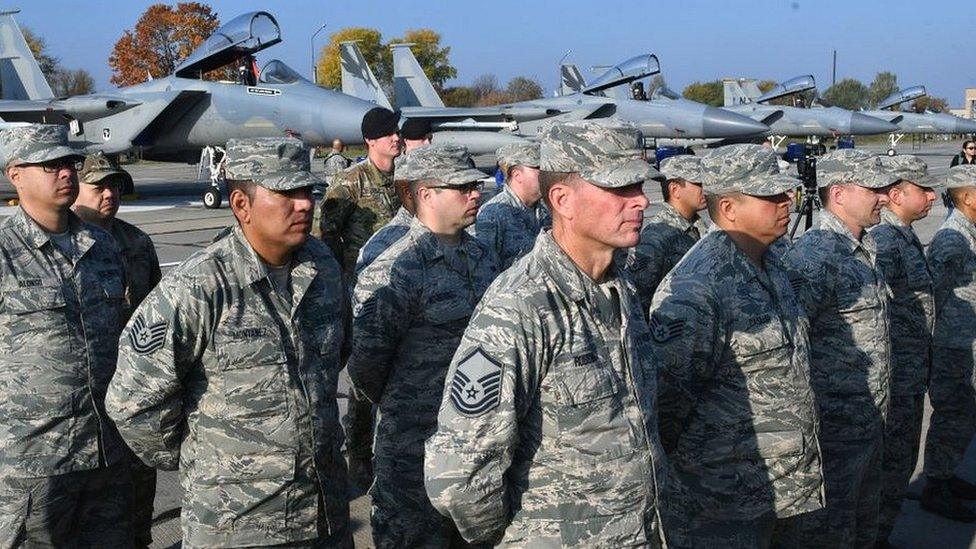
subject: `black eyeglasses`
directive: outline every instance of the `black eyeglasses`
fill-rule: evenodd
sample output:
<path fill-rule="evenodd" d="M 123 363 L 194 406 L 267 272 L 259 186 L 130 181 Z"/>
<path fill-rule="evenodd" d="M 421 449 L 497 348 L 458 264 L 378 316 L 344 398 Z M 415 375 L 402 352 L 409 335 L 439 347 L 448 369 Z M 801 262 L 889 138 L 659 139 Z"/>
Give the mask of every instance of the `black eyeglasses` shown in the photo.
<path fill-rule="evenodd" d="M 967 146 L 966 148 L 965 146 L 965 150 L 976 150 L 976 146 Z"/>
<path fill-rule="evenodd" d="M 83 161 L 79 160 L 63 159 L 57 159 L 49 161 L 37 163 L 29 163 L 21 164 L 21 166 L 34 166 L 41 167 L 45 173 L 56 173 L 64 169 L 68 169 L 76 172 L 81 170 L 83 166 Z"/>
<path fill-rule="evenodd" d="M 473 182 L 462 185 L 433 185 L 427 186 L 427 188 L 434 189 L 444 189 L 455 190 L 464 194 L 471 194 L 472 192 L 479 191 L 481 186 L 481 182 Z"/>

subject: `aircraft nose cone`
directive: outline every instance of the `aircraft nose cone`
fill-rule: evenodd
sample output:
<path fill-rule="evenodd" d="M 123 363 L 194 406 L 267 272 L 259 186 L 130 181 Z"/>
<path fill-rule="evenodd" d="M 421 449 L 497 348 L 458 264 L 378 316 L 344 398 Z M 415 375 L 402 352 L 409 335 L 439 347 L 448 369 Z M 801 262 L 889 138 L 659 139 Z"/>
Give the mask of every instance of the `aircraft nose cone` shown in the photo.
<path fill-rule="evenodd" d="M 850 125 L 850 133 L 854 135 L 867 135 L 888 133 L 893 132 L 898 130 L 897 125 L 878 118 L 858 113 L 852 113 Z"/>
<path fill-rule="evenodd" d="M 954 133 L 961 134 L 971 134 L 976 133 L 976 121 L 962 118 L 958 118 L 955 122 L 954 127 Z"/>
<path fill-rule="evenodd" d="M 748 136 L 767 132 L 770 128 L 762 123 L 732 112 L 714 107 L 706 107 L 703 113 L 703 134 L 710 138 L 720 138 L 744 136 Z"/>

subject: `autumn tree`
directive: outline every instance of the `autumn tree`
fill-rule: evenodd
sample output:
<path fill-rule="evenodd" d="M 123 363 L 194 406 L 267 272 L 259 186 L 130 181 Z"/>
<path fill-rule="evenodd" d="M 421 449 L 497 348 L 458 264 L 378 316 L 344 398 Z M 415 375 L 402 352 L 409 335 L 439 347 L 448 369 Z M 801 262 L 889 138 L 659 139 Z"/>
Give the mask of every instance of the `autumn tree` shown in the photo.
<path fill-rule="evenodd" d="M 856 79 L 847 78 L 839 81 L 825 90 L 823 95 L 823 99 L 827 104 L 851 110 L 859 110 L 867 107 L 869 103 L 869 97 L 870 93 L 868 87 Z"/>
<path fill-rule="evenodd" d="M 463 86 L 445 88 L 441 94 L 443 103 L 448 107 L 471 107 L 475 106 L 479 98 L 476 91 L 471 87 Z"/>
<path fill-rule="evenodd" d="M 878 72 L 868 89 L 869 93 L 868 98 L 869 107 L 875 108 L 885 99 L 898 90 L 897 77 L 894 73 L 888 71 Z"/>
<path fill-rule="evenodd" d="M 406 43 L 413 44 L 411 50 L 426 75 L 436 90 L 441 90 L 447 81 L 457 76 L 457 70 L 449 63 L 450 46 L 440 47 L 441 34 L 429 29 L 407 30 L 402 37 L 391 39 L 388 45 Z M 387 47 L 384 51 L 384 62 L 387 66 L 384 70 L 392 80 L 393 69 L 391 48 Z"/>
<path fill-rule="evenodd" d="M 694 82 L 685 87 L 682 93 L 684 98 L 701 103 L 717 107 L 723 106 L 724 100 L 724 86 L 722 80 L 715 80 L 708 82 Z"/>
<path fill-rule="evenodd" d="M 55 96 L 59 97 L 63 97 L 86 94 L 94 92 L 94 81 L 91 75 L 85 69 L 67 69 L 59 68 L 49 80 L 50 85 Z"/>
<path fill-rule="evenodd" d="M 919 113 L 923 113 L 927 111 L 938 112 L 948 112 L 949 108 L 948 101 L 944 98 L 940 98 L 929 96 L 924 96 L 915 100 L 913 104 L 912 111 Z"/>
<path fill-rule="evenodd" d="M 481 99 L 501 92 L 499 86 L 497 77 L 493 74 L 484 74 L 477 77 L 471 86 L 478 98 Z"/>
<path fill-rule="evenodd" d="M 173 6 L 162 4 L 153 4 L 141 15 L 133 30 L 126 30 L 117 42 L 109 59 L 109 64 L 113 71 L 111 82 L 119 86 L 127 86 L 146 81 L 147 75 L 162 76 L 172 74 L 178 65 L 218 28 L 219 20 L 210 7 L 199 2 L 180 2 Z M 228 78 L 234 69 L 230 68 L 212 75 L 204 75 L 209 78 Z"/>
<path fill-rule="evenodd" d="M 341 89 L 340 43 L 355 40 L 366 62 L 371 68 L 381 85 L 385 83 L 388 88 L 392 81 L 392 76 L 386 73 L 385 65 L 381 61 L 385 49 L 380 32 L 374 29 L 359 27 L 348 27 L 340 30 L 330 36 L 328 44 L 321 49 L 316 64 L 316 75 L 317 83 L 326 87 L 334 89 Z"/>
<path fill-rule="evenodd" d="M 506 94 L 510 97 L 509 102 L 514 102 L 532 100 L 542 98 L 543 94 L 543 90 L 540 84 L 532 78 L 518 76 L 511 79 L 506 86 Z"/>

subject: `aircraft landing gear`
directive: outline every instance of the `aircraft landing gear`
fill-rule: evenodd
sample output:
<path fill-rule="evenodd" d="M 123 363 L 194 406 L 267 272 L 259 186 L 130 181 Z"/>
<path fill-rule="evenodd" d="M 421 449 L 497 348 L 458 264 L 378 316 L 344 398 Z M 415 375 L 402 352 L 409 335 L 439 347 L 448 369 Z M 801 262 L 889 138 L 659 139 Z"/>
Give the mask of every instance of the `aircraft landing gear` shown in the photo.
<path fill-rule="evenodd" d="M 220 183 L 223 179 L 223 164 L 225 157 L 225 151 L 222 147 L 214 146 L 207 146 L 201 152 L 201 156 L 198 174 L 200 177 L 206 168 L 210 182 L 211 188 L 206 191 L 203 196 L 203 202 L 205 207 L 209 209 L 216 209 L 220 207 L 222 200 L 222 193 L 220 187 Z"/>
<path fill-rule="evenodd" d="M 906 135 L 901 133 L 893 133 L 888 136 L 890 144 L 890 147 L 887 151 L 887 156 L 892 157 L 897 154 L 896 147 L 899 142 Z"/>
<path fill-rule="evenodd" d="M 775 151 L 779 149 L 783 142 L 786 140 L 788 136 L 782 136 L 772 135 L 774 136 L 769 136 L 769 140 L 773 150 Z"/>
<path fill-rule="evenodd" d="M 203 196 L 203 202 L 206 208 L 211 209 L 217 209 L 220 207 L 222 200 L 222 194 L 219 188 L 214 187 L 206 191 Z"/>

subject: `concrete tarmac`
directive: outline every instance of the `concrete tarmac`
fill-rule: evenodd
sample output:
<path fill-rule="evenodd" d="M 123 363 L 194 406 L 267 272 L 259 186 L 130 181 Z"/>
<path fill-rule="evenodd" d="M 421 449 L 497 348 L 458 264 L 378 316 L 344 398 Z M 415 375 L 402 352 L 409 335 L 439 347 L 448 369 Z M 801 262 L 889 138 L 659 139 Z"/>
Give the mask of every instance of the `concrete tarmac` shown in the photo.
<path fill-rule="evenodd" d="M 234 223 L 233 217 L 226 205 L 216 211 L 204 208 L 201 197 L 209 183 L 197 180 L 196 166 L 173 164 L 141 163 L 126 167 L 134 177 L 138 199 L 124 202 L 119 217 L 140 227 L 151 236 L 156 246 L 164 272 L 196 251 L 206 247 L 220 230 Z M 917 503 L 922 484 L 919 477 L 923 462 L 921 458 L 891 541 L 899 548 L 923 548 L 937 545 L 941 549 L 976 548 L 976 525 L 956 523 L 922 511 Z M 181 538 L 179 520 L 181 490 L 176 472 L 160 472 L 153 530 L 154 548 L 179 548 Z M 945 174 L 952 156 L 960 150 L 960 141 L 935 141 L 913 151 L 910 142 L 904 142 L 898 152 L 921 155 L 935 174 Z M 351 509 L 356 547 L 371 547 L 368 495 L 354 494 Z M 921 239 L 927 245 L 947 214 L 941 200 L 937 200 L 929 216 L 914 225 Z M 976 481 L 976 450 L 972 444 L 958 473 L 971 481 Z M 660 210 L 661 192 L 657 183 L 646 185 L 645 190 L 651 201 L 647 217 Z M 3 179 L 0 183 L 0 198 L 8 199 L 16 196 L 9 184 Z M 340 408 L 344 410 L 348 387 L 340 381 Z M 0 206 L 0 219 L 15 212 L 15 206 Z M 883 153 L 887 146 L 868 147 L 868 149 Z M 927 429 L 929 408 L 926 404 L 925 430 Z"/>

